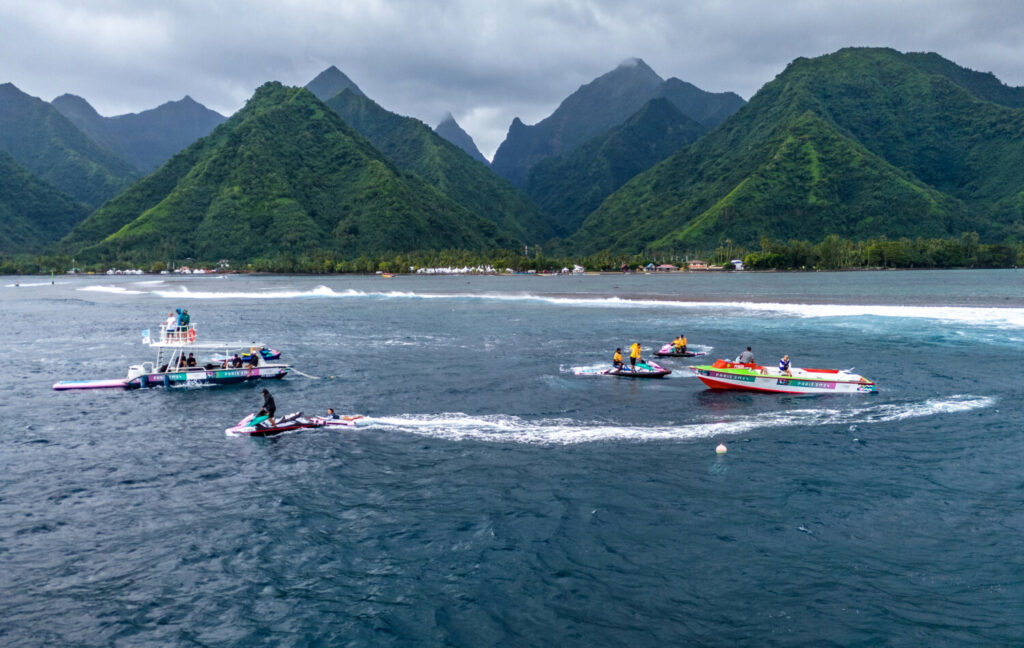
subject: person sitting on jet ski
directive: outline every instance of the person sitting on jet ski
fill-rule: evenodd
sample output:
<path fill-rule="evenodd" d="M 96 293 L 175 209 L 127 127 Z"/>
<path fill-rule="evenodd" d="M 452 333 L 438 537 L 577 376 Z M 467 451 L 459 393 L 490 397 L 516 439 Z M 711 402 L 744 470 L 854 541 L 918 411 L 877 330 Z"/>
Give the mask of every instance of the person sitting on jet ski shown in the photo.
<path fill-rule="evenodd" d="M 622 358 L 621 348 L 616 348 L 615 352 L 613 356 L 613 368 L 620 370 L 624 369 L 624 364 Z"/>
<path fill-rule="evenodd" d="M 687 346 L 687 340 L 683 333 L 672 342 L 675 352 L 680 353 L 685 353 Z"/>
<path fill-rule="evenodd" d="M 264 398 L 263 406 L 258 415 L 261 416 L 265 414 L 267 415 L 270 426 L 275 426 L 274 416 L 276 411 L 276 404 L 271 394 L 267 389 L 263 389 L 262 394 Z"/>

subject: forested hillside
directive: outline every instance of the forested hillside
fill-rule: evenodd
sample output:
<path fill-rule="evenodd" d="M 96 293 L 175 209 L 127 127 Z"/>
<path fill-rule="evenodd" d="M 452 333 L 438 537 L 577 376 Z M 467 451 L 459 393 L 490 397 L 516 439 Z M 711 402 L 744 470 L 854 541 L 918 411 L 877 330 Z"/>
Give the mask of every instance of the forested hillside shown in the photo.
<path fill-rule="evenodd" d="M 37 251 L 58 240 L 88 213 L 86 207 L 76 202 L 52 186 L 38 179 L 20 165 L 9 155 L 0 150 L 0 253 L 13 254 Z"/>
<path fill-rule="evenodd" d="M 1024 235 L 1024 111 L 994 103 L 957 84 L 948 68 L 942 74 L 921 70 L 921 58 L 886 49 L 857 48 L 813 59 L 797 59 L 718 129 L 626 184 L 593 213 L 569 242 L 581 250 L 712 247 L 727 239 L 747 245 L 763 237 L 820 239 L 830 234 L 856 238 L 872 236 L 955 236 L 971 230 L 990 240 Z M 960 77 L 978 79 L 966 71 Z"/>
<path fill-rule="evenodd" d="M 29 171 L 74 199 L 94 208 L 124 190 L 139 174 L 128 162 L 95 143 L 50 104 L 22 92 L 11 83 L 0 84 L 0 151 L 6 152 Z"/>
<path fill-rule="evenodd" d="M 546 217 L 524 194 L 417 119 L 401 116 L 386 110 L 364 95 L 345 90 L 326 102 L 350 125 L 367 139 L 400 169 L 418 176 L 446 196 L 470 211 L 493 222 L 505 231 L 513 233 L 521 240 L 528 243 L 542 242 L 554 235 L 555 231 Z"/>
<path fill-rule="evenodd" d="M 587 215 L 600 206 L 604 199 L 633 177 L 707 133 L 707 127 L 682 114 L 668 99 L 657 98 L 650 101 L 625 123 L 565 154 L 544 159 L 531 168 L 524 184 L 524 191 L 549 214 L 560 234 L 567 235 L 576 231 Z"/>
<path fill-rule="evenodd" d="M 205 260 L 307 255 L 323 250 L 341 256 L 387 251 L 452 248 L 475 249 L 512 243 L 514 239 L 490 222 L 472 214 L 415 177 L 400 172 L 332 110 L 306 90 L 269 82 L 260 88 L 243 109 L 209 135 L 171 159 L 169 163 L 90 216 L 64 240 L 65 249 L 76 252 L 81 258 L 132 261 L 191 258 Z"/>

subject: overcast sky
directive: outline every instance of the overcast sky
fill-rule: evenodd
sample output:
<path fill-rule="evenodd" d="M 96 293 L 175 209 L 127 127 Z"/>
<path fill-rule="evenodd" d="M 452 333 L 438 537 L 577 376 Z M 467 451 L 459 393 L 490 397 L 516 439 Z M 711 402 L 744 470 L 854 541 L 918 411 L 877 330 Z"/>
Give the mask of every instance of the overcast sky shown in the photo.
<path fill-rule="evenodd" d="M 421 119 L 433 127 L 449 110 L 490 158 L 516 115 L 530 125 L 550 114 L 569 93 L 630 57 L 641 57 L 664 78 L 675 76 L 710 91 L 734 91 L 747 99 L 797 56 L 813 57 L 847 46 L 889 46 L 904 51 L 935 51 L 965 67 L 992 72 L 1009 85 L 1024 85 L 1024 11 L 1018 1 L 820 0 L 761 2 L 738 0 L 185 0 L 0 0 L 0 80 L 48 101 L 65 92 L 83 96 L 104 116 L 140 111 L 187 95 L 227 116 L 238 109 L 260 84 L 269 80 L 303 86 L 328 65 L 336 65 L 384 108 Z"/>

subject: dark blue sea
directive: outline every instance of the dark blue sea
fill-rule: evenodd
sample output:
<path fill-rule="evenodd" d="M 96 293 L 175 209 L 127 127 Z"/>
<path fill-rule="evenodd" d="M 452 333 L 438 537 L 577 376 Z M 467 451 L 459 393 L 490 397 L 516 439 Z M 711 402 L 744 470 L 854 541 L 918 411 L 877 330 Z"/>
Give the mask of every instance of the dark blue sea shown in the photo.
<path fill-rule="evenodd" d="M 1024 289 L 1024 272 L 1008 270 L 763 274 L 743 273 L 558 277 L 139 276 L 9 277 L 0 281 L 0 340 L 5 360 L 0 380 L 0 646 L 943 646 L 1024 644 Z M 262 341 L 304 374 L 262 384 L 173 390 L 54 392 L 57 380 L 122 377 L 128 366 L 155 357 L 140 337 L 178 307 L 188 309 L 202 339 Z M 878 382 L 878 394 L 794 396 L 710 392 L 684 368 L 695 359 L 665 360 L 673 375 L 645 381 L 574 375 L 573 368 L 607 365 L 614 349 L 639 341 L 650 351 L 682 333 L 713 358 L 732 358 L 748 345 L 763 364 L 788 354 L 796 367 L 850 368 Z M 342 430 L 312 429 L 260 440 L 226 435 L 224 429 L 259 407 L 265 385 L 283 412 L 364 414 L 367 426 Z"/>

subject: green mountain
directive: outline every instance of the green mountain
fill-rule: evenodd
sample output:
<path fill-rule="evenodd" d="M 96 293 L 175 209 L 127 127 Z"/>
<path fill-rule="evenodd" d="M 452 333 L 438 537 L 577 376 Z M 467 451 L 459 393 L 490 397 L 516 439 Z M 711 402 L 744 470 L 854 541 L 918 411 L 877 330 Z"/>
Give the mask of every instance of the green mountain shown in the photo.
<path fill-rule="evenodd" d="M 91 207 L 98 206 L 124 189 L 138 176 L 137 171 L 127 162 L 93 142 L 50 104 L 24 93 L 10 83 L 0 84 L 0 151 L 5 151 L 32 173 L 75 199 Z"/>
<path fill-rule="evenodd" d="M 1013 108 L 1024 108 L 1024 87 L 1008 87 L 990 72 L 983 73 L 961 67 L 936 53 L 905 53 L 902 59 L 925 73 L 945 76 L 958 85 L 966 89 L 979 98 Z"/>
<path fill-rule="evenodd" d="M 394 164 L 404 171 L 415 174 L 449 198 L 475 214 L 487 219 L 523 241 L 530 243 L 544 241 L 554 235 L 555 231 L 542 212 L 521 192 L 491 171 L 488 167 L 475 161 L 455 145 L 441 137 L 421 121 L 391 113 L 365 96 L 346 90 L 325 102 L 351 126 L 365 137 Z"/>
<path fill-rule="evenodd" d="M 139 172 L 148 173 L 199 138 L 208 134 L 227 118 L 203 106 L 188 96 L 178 101 L 167 102 L 155 108 L 141 112 L 110 117 L 103 117 L 84 99 L 74 95 L 66 94 L 53 99 L 52 105 L 94 141 L 132 163 Z"/>
<path fill-rule="evenodd" d="M 991 239 L 1024 234 L 1024 111 L 988 101 L 953 79 L 980 79 L 967 71 L 953 75 L 950 63 L 939 73 L 922 65 L 922 57 L 884 49 L 856 48 L 813 59 L 797 59 L 720 127 L 623 186 L 590 215 L 570 242 L 575 250 L 712 247 L 727 239 L 739 244 L 754 244 L 762 237 L 820 240 L 828 234 L 857 239 L 882 236 L 952 236 L 971 230 Z"/>
<path fill-rule="evenodd" d="M 448 113 L 444 119 L 434 128 L 435 133 L 446 140 L 457 146 L 475 160 L 481 163 L 490 165 L 488 161 L 480 152 L 472 138 L 456 121 L 452 114 Z"/>
<path fill-rule="evenodd" d="M 633 58 L 624 62 L 615 69 L 582 86 L 564 100 L 551 115 L 534 125 L 528 127 L 515 117 L 504 141 L 493 156 L 492 169 L 516 185 L 522 185 L 530 168 L 545 158 L 569 152 L 588 141 L 623 123 L 653 98 L 664 97 L 670 101 L 685 115 L 711 129 L 743 105 L 743 100 L 733 93 L 709 93 L 676 79 L 665 81 L 640 59 Z"/>
<path fill-rule="evenodd" d="M 657 98 L 651 100 L 625 123 L 565 154 L 544 159 L 531 168 L 523 187 L 525 192 L 550 215 L 561 234 L 570 234 L 579 228 L 586 216 L 597 208 L 612 193 L 633 177 L 694 141 L 708 131 L 706 127 L 683 114 L 666 98 Z"/>
<path fill-rule="evenodd" d="M 0 150 L 0 253 L 35 253 L 58 240 L 87 215 L 88 211 L 84 205 L 76 202 L 51 185 L 40 180 L 19 164 L 9 155 Z"/>
<path fill-rule="evenodd" d="M 304 255 L 319 251 L 354 257 L 362 253 L 453 248 L 472 249 L 509 245 L 515 241 L 492 223 L 467 212 L 418 178 L 399 171 L 335 113 L 306 90 L 269 82 L 257 90 L 245 107 L 220 126 L 86 219 L 65 238 L 63 243 L 81 259 L 139 261 L 191 258 L 206 260 Z"/>

